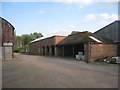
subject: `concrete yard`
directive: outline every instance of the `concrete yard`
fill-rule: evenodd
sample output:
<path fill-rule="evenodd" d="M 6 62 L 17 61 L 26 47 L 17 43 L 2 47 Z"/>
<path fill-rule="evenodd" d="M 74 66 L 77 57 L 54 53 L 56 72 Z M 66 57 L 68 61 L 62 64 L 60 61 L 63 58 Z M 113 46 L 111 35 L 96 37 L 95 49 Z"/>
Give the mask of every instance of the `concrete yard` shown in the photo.
<path fill-rule="evenodd" d="M 100 64 L 86 63 L 82 61 L 76 61 L 75 59 L 67 58 L 53 57 L 43 56 L 25 55 L 20 54 L 16 54 L 14 55 L 18 58 L 17 59 L 11 60 L 6 60 L 2 61 L 3 63 L 3 88 L 117 88 L 118 86 L 118 65 L 113 64 L 115 65 L 109 64 L 111 65 L 104 64 Z"/>

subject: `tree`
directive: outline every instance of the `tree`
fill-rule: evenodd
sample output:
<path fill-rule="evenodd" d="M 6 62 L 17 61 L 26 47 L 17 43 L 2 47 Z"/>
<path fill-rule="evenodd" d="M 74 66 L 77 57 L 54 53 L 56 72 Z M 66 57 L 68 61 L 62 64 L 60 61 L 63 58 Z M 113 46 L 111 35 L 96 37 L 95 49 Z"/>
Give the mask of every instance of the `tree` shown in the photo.
<path fill-rule="evenodd" d="M 42 37 L 44 36 L 40 33 L 35 32 L 30 34 L 32 40 Z"/>
<path fill-rule="evenodd" d="M 16 36 L 16 35 L 15 33 L 14 42 L 14 47 L 15 51 L 22 52 L 28 52 L 28 50 L 29 42 L 35 39 L 39 38 L 43 36 L 41 33 L 33 32 L 35 33 L 28 34 L 24 34 L 20 36 Z"/>

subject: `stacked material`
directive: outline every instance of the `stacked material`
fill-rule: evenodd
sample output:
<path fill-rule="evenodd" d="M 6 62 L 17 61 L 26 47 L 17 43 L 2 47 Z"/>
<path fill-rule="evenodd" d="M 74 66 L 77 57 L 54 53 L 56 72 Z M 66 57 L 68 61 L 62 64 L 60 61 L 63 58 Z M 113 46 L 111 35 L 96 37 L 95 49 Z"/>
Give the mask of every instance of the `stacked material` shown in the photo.
<path fill-rule="evenodd" d="M 84 57 L 83 52 L 78 52 L 77 56 L 76 54 L 76 59 L 79 60 L 84 60 Z"/>

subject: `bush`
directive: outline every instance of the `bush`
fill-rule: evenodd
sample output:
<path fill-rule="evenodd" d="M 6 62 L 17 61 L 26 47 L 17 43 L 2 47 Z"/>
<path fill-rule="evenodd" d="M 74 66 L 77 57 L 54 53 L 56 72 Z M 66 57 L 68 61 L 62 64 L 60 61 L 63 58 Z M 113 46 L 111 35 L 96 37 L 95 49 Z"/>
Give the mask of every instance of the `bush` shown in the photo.
<path fill-rule="evenodd" d="M 15 49 L 14 52 L 17 53 L 21 53 L 26 51 L 22 48 L 18 48 L 20 49 Z"/>
<path fill-rule="evenodd" d="M 16 53 L 20 53 L 22 51 L 19 49 L 15 49 L 14 52 Z"/>

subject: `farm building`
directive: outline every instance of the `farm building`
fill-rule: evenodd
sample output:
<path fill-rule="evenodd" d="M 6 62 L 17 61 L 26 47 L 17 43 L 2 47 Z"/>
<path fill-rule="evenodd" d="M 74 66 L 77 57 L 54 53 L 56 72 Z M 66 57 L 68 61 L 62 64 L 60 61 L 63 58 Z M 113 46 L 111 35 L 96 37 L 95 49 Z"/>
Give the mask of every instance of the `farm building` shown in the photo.
<path fill-rule="evenodd" d="M 39 38 L 31 42 L 30 43 L 29 48 L 30 46 L 30 54 L 41 55 L 53 55 L 57 56 L 58 53 L 56 47 L 57 43 L 64 39 L 66 37 L 64 36 L 51 36 L 49 37 L 45 37 Z"/>
<path fill-rule="evenodd" d="M 87 62 L 92 62 L 99 58 L 105 57 L 108 56 L 116 56 L 116 46 L 111 40 L 98 36 L 86 31 L 87 32 L 80 32 L 73 34 L 66 36 L 68 37 L 62 36 L 54 36 L 42 39 L 43 38 L 39 39 L 38 39 L 34 41 L 30 42 L 30 52 L 31 54 L 46 55 L 61 56 L 65 57 L 69 57 L 76 58 L 77 55 L 80 54 L 84 57 L 82 59 Z"/>
<path fill-rule="evenodd" d="M 108 25 L 95 32 L 94 34 L 107 38 L 114 41 L 117 45 L 117 55 L 120 56 L 120 21 L 118 20 L 116 21 L 115 21 Z"/>
<path fill-rule="evenodd" d="M 13 47 L 14 43 L 13 45 L 14 33 L 14 29 L 16 29 L 12 26 L 14 25 L 12 25 L 6 20 L 1 17 L 0 18 L 0 59 L 1 59 L 5 58 L 3 59 L 9 58 L 13 58 L 14 54 L 13 53 Z"/>

